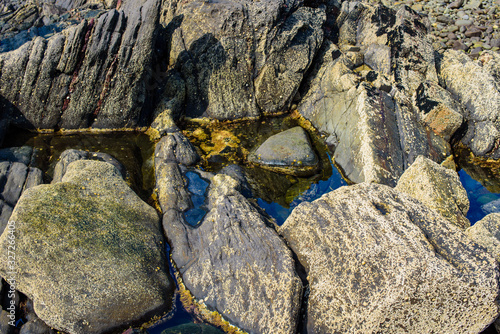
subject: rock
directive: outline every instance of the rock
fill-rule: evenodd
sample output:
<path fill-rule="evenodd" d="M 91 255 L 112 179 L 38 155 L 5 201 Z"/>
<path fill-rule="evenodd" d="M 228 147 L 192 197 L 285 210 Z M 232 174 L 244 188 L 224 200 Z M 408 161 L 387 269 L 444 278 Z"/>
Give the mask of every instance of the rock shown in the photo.
<path fill-rule="evenodd" d="M 467 229 L 465 232 L 469 238 L 478 244 L 483 247 L 498 261 L 500 261 L 500 213 L 491 213 Z"/>
<path fill-rule="evenodd" d="M 178 120 L 183 112 L 183 106 L 185 102 L 186 88 L 184 80 L 176 71 L 170 71 L 167 76 L 165 87 L 163 89 L 160 100 L 155 109 L 154 115 L 154 119 L 151 125 L 151 128 L 156 129 L 161 137 L 169 133 L 179 131 L 174 121 Z"/>
<path fill-rule="evenodd" d="M 163 226 L 172 248 L 172 258 L 176 264 L 185 285 L 195 297 L 211 309 L 216 310 L 230 322 L 245 331 L 253 333 L 295 333 L 299 314 L 302 285 L 295 271 L 295 267 L 290 250 L 254 207 L 236 189 L 238 182 L 227 175 L 219 174 L 212 179 L 208 196 L 208 212 L 197 228 L 193 229 L 185 223 L 178 211 L 170 210 L 164 215 Z"/>
<path fill-rule="evenodd" d="M 490 202 L 481 206 L 482 211 L 488 214 L 493 213 L 500 213 L 500 199 L 498 199 Z"/>
<path fill-rule="evenodd" d="M 405 193 L 418 200 L 430 208 L 435 210 L 445 218 L 459 227 L 464 229 L 470 227 L 470 223 L 466 217 L 469 207 L 469 202 L 466 191 L 463 187 L 456 172 L 446 168 L 420 155 L 415 161 L 403 174 L 399 180 L 395 190 Z"/>
<path fill-rule="evenodd" d="M 12 320 L 9 317 L 10 314 L 6 310 L 0 309 L 0 332 L 3 334 L 15 334 L 16 332 L 16 327 L 14 326 L 10 326 L 12 325 L 8 323 Z"/>
<path fill-rule="evenodd" d="M 367 48 L 364 55 L 364 63 L 370 67 L 374 70 L 384 74 L 389 75 L 391 71 L 391 50 L 389 46 L 385 45 L 370 44 Z"/>
<path fill-rule="evenodd" d="M 323 40 L 323 32 L 321 27 L 326 18 L 323 9 L 306 7 L 299 7 L 299 2 L 291 0 L 267 0 L 256 2 L 248 0 L 234 2 L 176 1 L 164 2 L 160 22 L 167 31 L 166 41 L 171 40 L 169 49 L 165 51 L 170 63 L 185 81 L 185 114 L 190 117 L 208 117 L 222 120 L 256 117 L 263 113 L 273 113 L 283 111 L 289 108 L 302 80 Z"/>
<path fill-rule="evenodd" d="M 465 36 L 469 38 L 472 37 L 481 37 L 482 31 L 476 27 L 474 26 L 469 26 L 465 32 Z"/>
<path fill-rule="evenodd" d="M 447 50 L 444 55 L 440 65 L 440 75 L 448 91 L 465 106 L 467 113 L 464 115 L 468 121 L 469 125 L 467 133 L 461 141 L 471 148 L 474 154 L 482 156 L 489 154 L 495 154 L 496 148 L 492 151 L 490 146 L 491 142 L 500 139 L 497 134 L 500 127 L 498 120 L 500 113 L 500 95 L 499 82 L 495 75 L 495 64 L 500 64 L 500 55 L 494 52 L 484 51 L 492 58 L 484 67 L 473 61 L 465 54 L 459 51 Z M 497 131 L 493 134 L 488 131 L 494 127 Z M 487 131 L 489 134 L 487 138 L 483 138 Z M 472 144 L 475 142 L 480 142 L 485 144 Z M 482 123 L 476 127 L 477 123 Z"/>
<path fill-rule="evenodd" d="M 187 323 L 189 324 L 184 324 L 172 327 L 165 330 L 160 333 L 163 334 L 176 334 L 180 333 L 199 334 L 223 334 L 224 332 L 216 328 L 209 325 L 203 324 L 191 323 Z"/>
<path fill-rule="evenodd" d="M 60 155 L 59 160 L 56 165 L 54 169 L 54 173 L 52 183 L 61 182 L 66 172 L 67 168 L 72 162 L 80 160 L 90 160 L 101 161 L 106 162 L 111 164 L 119 170 L 124 180 L 127 176 L 127 172 L 123 164 L 116 159 L 112 156 L 106 153 L 96 152 L 90 152 L 81 150 L 71 149 L 67 149 Z"/>
<path fill-rule="evenodd" d="M 162 162 L 161 163 L 155 162 L 155 170 L 158 198 L 163 214 L 164 213 L 171 209 L 174 209 L 181 212 L 188 210 L 192 205 L 190 197 L 185 188 L 185 182 L 181 172 L 177 164 L 173 162 Z"/>
<path fill-rule="evenodd" d="M 30 165 L 32 157 L 33 152 L 33 148 L 29 146 L 24 146 L 20 147 L 15 147 L 5 148 L 0 150 L 0 160 L 5 161 L 16 162 L 21 163 L 27 166 Z"/>
<path fill-rule="evenodd" d="M 449 142 L 453 135 L 461 126 L 464 120 L 462 115 L 465 113 L 459 103 L 453 98 L 449 92 L 442 88 L 436 82 L 426 81 L 419 86 L 413 97 L 415 105 L 419 112 L 420 119 L 436 133 Z"/>
<path fill-rule="evenodd" d="M 460 41 L 454 41 L 452 46 L 453 50 L 461 50 L 466 51 L 470 48 L 467 45 Z"/>
<path fill-rule="evenodd" d="M 457 26 L 469 26 L 473 24 L 473 21 L 471 20 L 464 19 L 460 20 L 456 20 L 454 24 Z"/>
<path fill-rule="evenodd" d="M 55 334 L 55 332 L 49 327 L 39 319 L 34 319 L 32 320 L 31 320 L 26 323 L 21 327 L 20 334 Z"/>
<path fill-rule="evenodd" d="M 150 78 L 152 55 L 160 1 L 156 0 L 125 1 L 119 10 L 113 9 L 97 17 L 84 20 L 79 24 L 71 24 L 66 30 L 58 32 L 49 38 L 35 37 L 15 50 L 0 54 L 0 61 L 3 65 L 0 80 L 0 93 L 9 103 L 8 113 L 13 124 L 27 128 L 52 129 L 59 127 L 64 129 L 99 128 L 113 129 L 120 128 L 133 128 L 144 125 L 146 115 L 142 112 L 147 92 L 145 84 Z"/>
<path fill-rule="evenodd" d="M 167 134 L 157 144 L 155 150 L 155 164 L 159 164 L 158 160 L 166 162 L 174 162 L 188 166 L 194 164 L 200 160 L 200 158 L 195 148 L 183 134 L 179 131 Z"/>
<path fill-rule="evenodd" d="M 248 158 L 250 162 L 260 165 L 262 167 L 284 173 L 295 175 L 303 175 L 314 174 L 318 167 L 319 160 L 311 144 L 307 134 L 303 128 L 298 126 L 279 133 L 268 138 L 262 145 L 258 147 L 256 151 L 250 154 Z"/>
<path fill-rule="evenodd" d="M 278 231 L 283 235 L 307 271 L 310 290 L 307 319 L 308 333 L 345 333 L 349 332 L 370 333 L 380 332 L 387 333 L 425 333 L 437 330 L 452 333 L 479 333 L 493 322 L 499 312 L 496 297 L 498 293 L 498 270 L 496 261 L 470 241 L 462 231 L 435 212 L 419 202 L 384 185 L 364 183 L 340 188 L 311 203 L 302 203 L 296 208 Z"/>
<path fill-rule="evenodd" d="M 36 314 L 48 325 L 56 329 L 70 333 L 98 333 L 125 325 L 165 308 L 170 298 L 171 286 L 167 272 L 163 240 L 157 212 L 141 200 L 127 185 L 116 168 L 110 164 L 98 161 L 78 160 L 69 165 L 61 182 L 48 185 L 42 185 L 28 189 L 19 200 L 11 217 L 16 227 L 17 289 L 33 300 Z M 8 233 L 4 232 L 0 238 L 0 247 L 6 252 L 8 245 Z M 0 266 L 0 274 L 5 278 L 9 269 L 5 261 Z"/>

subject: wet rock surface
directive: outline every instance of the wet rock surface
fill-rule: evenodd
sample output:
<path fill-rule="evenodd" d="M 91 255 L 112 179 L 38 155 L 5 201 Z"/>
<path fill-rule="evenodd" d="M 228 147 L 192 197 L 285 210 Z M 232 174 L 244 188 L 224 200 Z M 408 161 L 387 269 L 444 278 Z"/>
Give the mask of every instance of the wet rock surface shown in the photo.
<path fill-rule="evenodd" d="M 306 131 L 300 127 L 294 127 L 294 128 L 284 131 L 269 138 L 252 154 L 248 157 L 249 161 L 274 170 L 292 174 L 314 174 L 318 166 L 319 160 L 312 147 Z"/>
<path fill-rule="evenodd" d="M 465 191 L 456 172 L 441 166 L 434 162 L 421 156 L 419 156 L 415 161 L 404 173 L 399 180 L 395 189 L 400 192 L 405 193 L 440 213 L 446 219 L 463 229 L 470 227 L 470 223 L 466 217 L 469 206 L 469 202 L 466 191 Z"/>
<path fill-rule="evenodd" d="M 360 331 L 368 332 L 401 333 L 429 332 L 435 330 L 460 333 L 478 333 L 494 321 L 498 314 L 498 306 L 495 300 L 498 293 L 498 270 L 496 262 L 489 254 L 478 249 L 460 229 L 420 203 L 386 186 L 364 183 L 338 189 L 313 202 L 299 205 L 279 230 L 286 239 L 307 271 L 310 288 L 308 304 L 308 332 L 313 333 Z"/>
<path fill-rule="evenodd" d="M 61 182 L 32 188 L 26 191 L 16 205 L 12 218 L 16 225 L 16 250 L 18 257 L 17 288 L 33 300 L 36 314 L 50 326 L 69 333 L 98 333 L 124 325 L 167 307 L 171 287 L 167 272 L 163 238 L 158 216 L 154 209 L 145 203 L 128 187 L 115 167 L 107 163 L 95 161 L 80 160 L 70 164 Z M 8 246 L 8 233 L 3 233 L 0 242 L 5 252 Z M 4 262 L 0 270 L 5 278 L 9 268 Z"/>

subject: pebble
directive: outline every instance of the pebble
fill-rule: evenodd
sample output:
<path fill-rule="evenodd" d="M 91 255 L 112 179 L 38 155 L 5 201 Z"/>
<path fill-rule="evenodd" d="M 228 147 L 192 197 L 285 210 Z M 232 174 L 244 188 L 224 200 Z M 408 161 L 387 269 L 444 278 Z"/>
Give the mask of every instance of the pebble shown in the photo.
<path fill-rule="evenodd" d="M 460 26 L 469 26 L 473 24 L 474 23 L 470 20 L 462 19 L 455 21 L 455 25 Z"/>

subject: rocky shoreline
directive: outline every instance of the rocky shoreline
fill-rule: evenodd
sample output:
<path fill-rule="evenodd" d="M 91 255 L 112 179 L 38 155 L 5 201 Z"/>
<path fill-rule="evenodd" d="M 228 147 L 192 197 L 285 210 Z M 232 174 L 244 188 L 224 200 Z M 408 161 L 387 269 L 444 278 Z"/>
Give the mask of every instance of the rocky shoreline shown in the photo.
<path fill-rule="evenodd" d="M 392 3 L 283 0 L 188 1 L 172 0 L 72 0 L 0 1 L 0 138 L 8 142 L 23 130 L 52 133 L 146 131 L 153 146 L 143 149 L 138 142 L 127 154 L 117 139 L 117 151 L 105 153 L 88 145 L 67 144 L 63 150 L 36 138 L 31 146 L 8 146 L 0 150 L 0 273 L 2 281 L 0 333 L 147 333 L 152 323 L 173 316 L 170 312 L 179 298 L 193 318 L 216 326 L 183 324 L 162 330 L 183 332 L 272 333 L 479 333 L 491 327 L 499 316 L 499 216 L 490 200 L 492 213 L 472 226 L 467 217 L 470 201 L 457 173 L 465 151 L 475 166 L 486 166 L 496 182 L 500 177 L 500 63 L 497 1 L 468 0 Z M 267 198 L 286 197 L 285 205 L 318 184 L 319 176 L 333 161 L 345 178 L 338 188 L 325 187 L 278 219 L 258 205 Z M 240 135 L 224 126 L 240 121 Z"/>

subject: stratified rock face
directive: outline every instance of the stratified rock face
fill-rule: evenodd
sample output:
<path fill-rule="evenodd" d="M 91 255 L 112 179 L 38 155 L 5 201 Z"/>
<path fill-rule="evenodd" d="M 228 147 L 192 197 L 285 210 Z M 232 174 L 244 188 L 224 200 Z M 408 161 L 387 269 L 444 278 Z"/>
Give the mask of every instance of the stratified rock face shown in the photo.
<path fill-rule="evenodd" d="M 26 191 L 18 202 L 10 220 L 15 222 L 17 272 L 16 277 L 17 288 L 33 300 L 36 314 L 50 326 L 69 333 L 100 333 L 136 320 L 149 313 L 166 307 L 170 283 L 167 273 L 163 239 L 158 216 L 155 210 L 142 201 L 126 184 L 117 169 L 110 164 L 96 161 L 80 160 L 69 165 L 61 183 L 37 186 Z M 0 246 L 5 254 L 9 245 L 9 235 L 7 228 L 0 238 Z M 10 269 L 5 261 L 1 261 L 0 266 L 1 277 L 8 278 Z"/>
<path fill-rule="evenodd" d="M 173 208 L 166 212 L 163 219 L 163 226 L 172 248 L 172 258 L 176 263 L 185 285 L 197 299 L 221 314 L 231 323 L 250 333 L 295 333 L 299 314 L 302 284 L 295 271 L 291 252 L 273 229 L 269 227 L 259 212 L 236 190 L 238 186 L 237 181 L 226 175 L 220 174 L 213 177 L 208 196 L 208 212 L 197 227 L 193 228 L 186 224 L 180 212 Z"/>
<path fill-rule="evenodd" d="M 27 127 L 47 129 L 58 127 L 70 129 L 91 127 L 100 128 L 133 128 L 143 123 L 142 108 L 146 95 L 146 82 L 152 57 L 153 39 L 158 16 L 159 0 L 128 1 L 118 10 L 113 9 L 94 19 L 84 20 L 49 38 L 37 37 L 13 51 L 0 54 L 0 95 L 9 103 L 2 101 L 15 124 Z"/>
<path fill-rule="evenodd" d="M 500 213 L 493 213 L 488 215 L 484 218 L 470 227 L 466 230 L 466 234 L 475 242 L 486 249 L 488 253 L 495 257 L 496 261 L 500 261 Z"/>
<path fill-rule="evenodd" d="M 259 116 L 260 112 L 271 113 L 284 110 L 289 107 L 303 78 L 323 40 L 323 32 L 321 27 L 326 17 L 323 10 L 304 7 L 299 7 L 302 2 L 294 0 L 267 0 L 259 1 L 241 0 L 225 2 L 221 1 L 176 1 L 164 2 L 161 21 L 165 26 L 171 42 L 169 50 L 170 65 L 174 65 L 185 81 L 186 114 L 191 117 L 207 116 L 218 119 L 233 119 Z"/>
<path fill-rule="evenodd" d="M 469 202 L 466 191 L 461 183 L 457 173 L 438 164 L 420 155 L 415 161 L 403 174 L 399 180 L 395 190 L 405 193 L 418 200 L 429 207 L 435 210 L 451 222 L 464 229 L 470 227 L 470 223 L 466 217 L 469 207 Z"/>
<path fill-rule="evenodd" d="M 440 65 L 440 74 L 447 88 L 467 109 L 468 130 L 462 142 L 471 148 L 474 154 L 480 156 L 490 156 L 496 159 L 500 158 L 500 150 L 498 150 L 498 142 L 500 138 L 500 80 L 498 69 L 500 65 L 500 55 L 494 52 L 486 52 L 481 56 L 479 61 L 473 61 L 463 52 L 450 50 L 445 52 Z"/>
<path fill-rule="evenodd" d="M 461 230 L 421 203 L 384 185 L 362 183 L 358 185 L 342 187 L 311 203 L 303 203 L 297 207 L 279 230 L 307 270 L 310 287 L 308 310 L 308 333 L 479 333 L 496 319 L 499 311 L 497 303 L 498 287 L 498 266 L 493 257 L 478 248 Z"/>
<path fill-rule="evenodd" d="M 265 168 L 269 168 L 274 170 L 297 175 L 314 173 L 318 166 L 319 160 L 312 147 L 306 132 L 302 127 L 298 126 L 274 135 L 269 138 L 253 153 L 249 157 L 249 161 L 260 165 Z"/>

